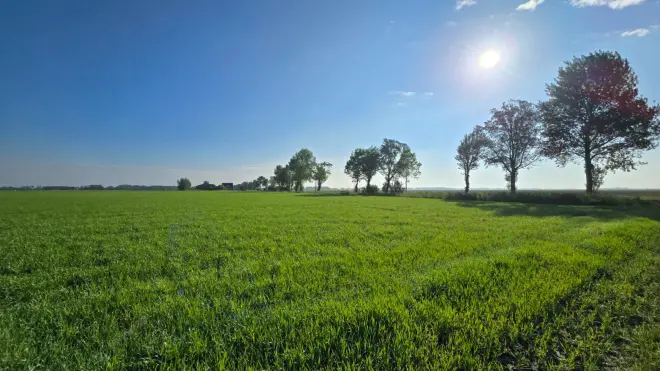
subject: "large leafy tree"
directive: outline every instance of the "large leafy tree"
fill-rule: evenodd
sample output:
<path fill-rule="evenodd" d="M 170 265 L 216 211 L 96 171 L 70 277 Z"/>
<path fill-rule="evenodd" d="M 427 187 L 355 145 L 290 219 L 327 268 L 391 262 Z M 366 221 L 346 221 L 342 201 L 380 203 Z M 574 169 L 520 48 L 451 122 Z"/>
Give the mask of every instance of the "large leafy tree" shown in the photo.
<path fill-rule="evenodd" d="M 364 149 L 358 148 L 353 151 L 346 164 L 344 169 L 344 173 L 349 176 L 354 183 L 355 183 L 354 190 L 356 192 L 358 191 L 359 183 L 363 178 L 361 171 L 360 162 Z"/>
<path fill-rule="evenodd" d="M 484 125 L 476 130 L 482 130 L 487 140 L 485 159 L 486 164 L 501 167 L 505 172 L 505 178 L 509 184 L 510 191 L 515 194 L 519 171 L 533 166 L 540 158 L 538 147 L 539 143 L 540 126 L 538 122 L 538 115 L 536 107 L 530 102 L 519 100 L 512 100 L 502 104 L 501 108 L 491 110 L 492 116 Z"/>
<path fill-rule="evenodd" d="M 289 162 L 288 166 L 292 173 L 293 184 L 295 192 L 302 192 L 304 189 L 304 182 L 312 181 L 313 171 L 316 163 L 316 159 L 312 152 L 308 149 L 304 148 L 293 155 Z"/>
<path fill-rule="evenodd" d="M 418 179 L 421 174 L 420 168 L 422 164 L 417 160 L 416 155 L 408 146 L 406 146 L 400 156 L 397 166 L 397 173 L 404 179 L 405 183 L 405 190 L 407 190 L 409 179 Z"/>
<path fill-rule="evenodd" d="M 315 190 L 320 191 L 322 185 L 328 178 L 331 173 L 332 164 L 328 162 L 316 163 L 313 169 L 312 178 L 316 182 L 317 189 Z"/>
<path fill-rule="evenodd" d="M 660 106 L 650 106 L 646 99 L 639 95 L 637 87 L 638 79 L 628 62 L 616 52 L 598 51 L 588 55 L 574 58 L 559 69 L 558 76 L 546 88 L 549 99 L 540 105 L 542 127 L 542 154 L 555 160 L 558 165 L 564 166 L 569 162 L 583 164 L 585 173 L 587 194 L 594 191 L 594 175 L 604 177 L 603 171 L 628 171 L 636 169 L 643 151 L 655 148 L 660 130 L 658 120 Z"/>
<path fill-rule="evenodd" d="M 291 190 L 292 174 L 288 166 L 277 165 L 275 169 L 273 178 L 275 183 L 280 190 Z"/>
<path fill-rule="evenodd" d="M 372 180 L 379 170 L 380 166 L 380 152 L 379 148 L 373 146 L 368 148 L 358 148 L 353 151 L 345 166 L 344 172 L 356 183 L 354 189 L 357 193 L 360 180 L 364 180 L 367 182 L 367 186 L 370 186 Z"/>
<path fill-rule="evenodd" d="M 470 172 L 477 169 L 485 156 L 485 147 L 487 143 L 487 139 L 484 135 L 482 130 L 476 128 L 470 133 L 465 135 L 459 144 L 455 158 L 464 178 L 465 182 L 465 193 L 468 193 L 470 188 Z"/>
<path fill-rule="evenodd" d="M 259 176 L 256 180 L 254 180 L 255 189 L 266 189 L 268 185 L 268 180 L 267 178 L 263 176 Z"/>
<path fill-rule="evenodd" d="M 408 147 L 406 144 L 395 140 L 385 138 L 380 148 L 380 159 L 379 163 L 380 167 L 379 169 L 385 180 L 383 186 L 383 190 L 386 194 L 389 192 L 393 182 L 395 180 L 400 176 L 399 169 L 399 162 L 402 154 Z"/>
<path fill-rule="evenodd" d="M 364 179 L 367 183 L 367 188 L 369 188 L 371 184 L 372 179 L 378 172 L 380 168 L 381 154 L 379 148 L 373 146 L 362 150 L 362 154 L 359 161 L 360 171 Z"/>
<path fill-rule="evenodd" d="M 191 188 L 192 187 L 191 182 L 188 178 L 181 178 L 177 180 L 177 189 L 180 190 L 187 190 Z"/>

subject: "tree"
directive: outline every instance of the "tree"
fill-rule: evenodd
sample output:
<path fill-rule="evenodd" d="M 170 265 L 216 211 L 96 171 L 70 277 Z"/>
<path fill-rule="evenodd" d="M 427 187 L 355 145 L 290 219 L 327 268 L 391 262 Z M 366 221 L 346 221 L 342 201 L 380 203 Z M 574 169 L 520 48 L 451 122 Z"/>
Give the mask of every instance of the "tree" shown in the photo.
<path fill-rule="evenodd" d="M 273 178 L 279 190 L 290 190 L 292 180 L 292 174 L 288 166 L 277 165 L 274 171 L 274 176 Z"/>
<path fill-rule="evenodd" d="M 292 177 L 295 191 L 300 192 L 304 191 L 304 183 L 312 180 L 313 169 L 316 163 L 316 160 L 312 152 L 308 149 L 304 148 L 297 152 L 290 160 L 288 165 L 292 173 Z"/>
<path fill-rule="evenodd" d="M 510 184 L 510 190 L 512 194 L 516 194 L 516 184 L 520 170 L 529 168 L 535 164 L 540 158 L 538 149 L 540 129 L 537 110 L 531 102 L 518 100 L 513 100 L 502 104 L 502 108 L 491 110 L 492 118 L 485 123 L 483 128 L 477 128 L 485 134 L 487 141 L 485 157 L 486 164 L 502 167 L 505 171 L 505 178 Z"/>
<path fill-rule="evenodd" d="M 360 160 L 362 156 L 364 149 L 358 148 L 353 151 L 349 159 L 346 164 L 344 169 L 344 173 L 350 177 L 355 183 L 354 191 L 357 192 L 360 180 L 362 180 L 363 176 L 361 172 L 361 167 Z"/>
<path fill-rule="evenodd" d="M 332 164 L 328 162 L 324 162 L 322 163 L 318 163 L 314 166 L 312 174 L 312 179 L 316 182 L 317 188 L 315 190 L 320 191 L 322 185 L 328 178 L 331 173 Z"/>
<path fill-rule="evenodd" d="M 397 164 L 397 172 L 400 176 L 404 178 L 405 184 L 405 189 L 407 192 L 408 182 L 410 178 L 418 179 L 421 174 L 420 168 L 422 164 L 417 161 L 416 154 L 410 150 L 410 148 L 406 146 L 401 154 L 399 161 Z"/>
<path fill-rule="evenodd" d="M 385 180 L 383 187 L 383 192 L 387 193 L 389 192 L 393 181 L 400 175 L 398 165 L 401 155 L 408 147 L 406 144 L 395 140 L 385 138 L 380 148 L 380 159 L 379 163 L 380 167 L 380 173 L 384 176 Z"/>
<path fill-rule="evenodd" d="M 660 134 L 660 124 L 658 118 L 660 111 L 660 106 L 650 106 L 645 98 L 639 95 L 637 87 L 638 79 L 628 62 L 616 52 L 597 51 L 588 55 L 574 58 L 561 67 L 553 83 L 546 85 L 546 92 L 549 99 L 540 106 L 542 126 L 542 154 L 556 161 L 559 166 L 564 166 L 569 162 L 583 164 L 586 178 L 586 192 L 590 194 L 594 191 L 595 166 L 599 166 L 607 171 L 630 171 L 643 164 L 639 160 L 643 151 L 655 148 Z"/>
<path fill-rule="evenodd" d="M 485 147 L 487 143 L 487 140 L 483 133 L 483 131 L 475 128 L 471 133 L 465 135 L 459 144 L 455 158 L 464 178 L 465 182 L 465 193 L 469 193 L 470 183 L 470 172 L 477 169 L 485 156 Z"/>
<path fill-rule="evenodd" d="M 177 189 L 182 191 L 190 189 L 192 186 L 191 181 L 187 178 L 181 178 L 177 180 Z"/>
<path fill-rule="evenodd" d="M 268 186 L 268 180 L 267 178 L 263 176 L 260 176 L 254 181 L 255 189 L 263 189 L 265 190 Z"/>
<path fill-rule="evenodd" d="M 378 172 L 380 168 L 381 156 L 379 148 L 373 146 L 366 149 L 364 149 L 360 158 L 360 171 L 364 178 L 367 182 L 367 187 L 371 186 L 371 181 Z"/>

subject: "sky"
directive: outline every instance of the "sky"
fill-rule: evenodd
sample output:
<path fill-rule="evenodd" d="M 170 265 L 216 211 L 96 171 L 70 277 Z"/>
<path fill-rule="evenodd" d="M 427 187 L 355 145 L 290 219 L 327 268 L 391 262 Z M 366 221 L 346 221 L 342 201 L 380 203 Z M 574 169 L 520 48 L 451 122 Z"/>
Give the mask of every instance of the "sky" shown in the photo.
<path fill-rule="evenodd" d="M 88 1 L 10 0 L 3 2 L 0 25 L 0 185 L 174 184 L 179 177 L 189 177 L 193 184 L 243 181 L 271 175 L 276 164 L 285 164 L 298 149 L 310 148 L 319 160 L 335 164 L 326 186 L 351 187 L 351 181 L 342 171 L 353 148 L 379 145 L 385 137 L 408 143 L 422 164 L 422 177 L 409 183 L 411 187 L 463 187 L 463 180 L 453 158 L 461 136 L 489 118 L 491 109 L 510 99 L 545 100 L 545 85 L 553 80 L 562 62 L 596 50 L 617 50 L 628 60 L 639 77 L 640 93 L 652 101 L 660 101 L 660 0 L 422 0 L 308 1 L 300 0 L 190 1 L 148 0 Z M 585 178 L 579 165 L 560 168 L 547 160 L 519 174 L 519 188 L 583 188 Z M 660 188 L 660 149 L 645 154 L 647 165 L 634 172 L 607 174 L 604 187 Z M 504 173 L 499 168 L 481 168 L 472 174 L 472 187 L 505 188 Z M 480 65 L 481 55 L 494 50 L 501 59 L 490 69 Z"/>

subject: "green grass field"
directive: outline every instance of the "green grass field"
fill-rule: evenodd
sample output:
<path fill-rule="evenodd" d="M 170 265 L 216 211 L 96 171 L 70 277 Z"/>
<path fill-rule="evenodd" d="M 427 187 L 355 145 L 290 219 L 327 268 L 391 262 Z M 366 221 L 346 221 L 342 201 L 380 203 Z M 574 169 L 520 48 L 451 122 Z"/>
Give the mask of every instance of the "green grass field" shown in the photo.
<path fill-rule="evenodd" d="M 257 193 L 207 192 L 0 192 L 0 369 L 255 369 L 506 369 L 510 368 L 563 369 L 660 369 L 660 212 L 656 209 L 462 202 L 400 197 L 327 196 Z"/>

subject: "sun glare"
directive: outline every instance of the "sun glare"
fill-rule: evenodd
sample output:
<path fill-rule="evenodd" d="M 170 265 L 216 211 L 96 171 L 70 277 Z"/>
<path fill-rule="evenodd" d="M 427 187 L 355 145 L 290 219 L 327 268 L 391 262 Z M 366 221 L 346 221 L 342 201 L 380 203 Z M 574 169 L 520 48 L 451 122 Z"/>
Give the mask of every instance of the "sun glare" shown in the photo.
<path fill-rule="evenodd" d="M 499 62 L 501 57 L 498 51 L 492 50 L 488 50 L 482 54 L 479 58 L 479 66 L 484 69 L 491 69 L 495 67 Z"/>

